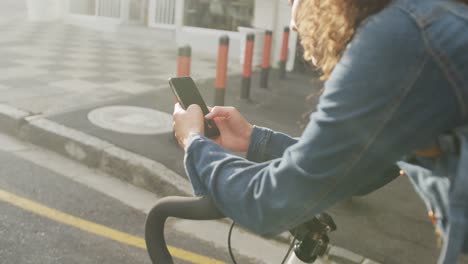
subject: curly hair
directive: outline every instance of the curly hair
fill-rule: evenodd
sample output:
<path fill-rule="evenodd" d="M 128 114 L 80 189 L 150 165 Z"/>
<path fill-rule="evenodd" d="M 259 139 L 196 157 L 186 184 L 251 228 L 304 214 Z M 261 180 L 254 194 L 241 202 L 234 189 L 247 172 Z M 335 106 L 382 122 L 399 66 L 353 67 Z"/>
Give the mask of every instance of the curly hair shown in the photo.
<path fill-rule="evenodd" d="M 376 13 L 383 9 L 392 0 L 302 0 L 296 15 L 296 28 L 301 38 L 301 44 L 304 49 L 304 59 L 313 63 L 322 73 L 322 80 L 327 80 L 335 66 L 340 59 L 348 43 L 352 40 L 357 28 L 361 22 L 371 15 Z M 468 0 L 458 0 L 461 2 L 468 4 Z"/>
<path fill-rule="evenodd" d="M 351 40 L 359 24 L 366 18 L 384 8 L 391 0 L 302 0 L 296 16 L 297 26 L 297 30 L 301 38 L 301 44 L 304 49 L 304 58 L 308 61 L 313 61 L 313 64 L 322 71 L 322 80 L 328 79 L 333 69 L 338 62 L 347 45 Z"/>

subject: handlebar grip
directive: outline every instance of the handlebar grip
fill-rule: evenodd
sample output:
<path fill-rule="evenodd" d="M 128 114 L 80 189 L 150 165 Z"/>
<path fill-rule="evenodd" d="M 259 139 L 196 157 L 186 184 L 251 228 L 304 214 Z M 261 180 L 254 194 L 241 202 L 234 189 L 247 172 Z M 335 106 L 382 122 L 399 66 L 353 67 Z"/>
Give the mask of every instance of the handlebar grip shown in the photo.
<path fill-rule="evenodd" d="M 167 248 L 164 236 L 164 226 L 165 222 L 168 217 L 174 217 L 193 220 L 211 220 L 223 218 L 225 217 L 217 208 L 209 197 L 177 197 L 173 196 L 160 199 L 150 211 L 147 217 L 145 225 L 145 239 L 148 253 L 153 264 L 173 264 L 172 258 Z"/>

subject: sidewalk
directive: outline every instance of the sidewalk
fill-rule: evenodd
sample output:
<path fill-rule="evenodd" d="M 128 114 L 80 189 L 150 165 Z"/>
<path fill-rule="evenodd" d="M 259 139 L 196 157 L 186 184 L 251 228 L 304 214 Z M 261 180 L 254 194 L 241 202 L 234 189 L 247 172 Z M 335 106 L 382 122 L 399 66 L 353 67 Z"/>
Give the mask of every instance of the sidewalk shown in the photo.
<path fill-rule="evenodd" d="M 100 32 L 60 23 L 30 23 L 16 17 L 14 21 L 0 21 L 0 55 L 2 59 L 0 63 L 0 130 L 59 153 L 94 168 L 100 169 L 123 180 L 161 195 L 191 195 L 191 190 L 182 165 L 183 153 L 171 138 L 173 99 L 166 80 L 175 74 L 177 48 L 175 43 L 165 42 L 156 46 L 140 46 L 120 41 L 124 36 Z M 318 95 L 321 85 L 314 73 L 302 74 L 288 74 L 287 80 L 280 80 L 272 71 L 269 90 L 258 88 L 258 74 L 253 75 L 250 102 L 239 100 L 240 84 L 240 65 L 233 61 L 229 67 L 229 79 L 226 92 L 226 105 L 236 106 L 252 123 L 299 136 L 301 132 L 300 123 L 307 122 L 301 116 L 314 107 L 314 102 L 307 104 L 305 98 L 312 93 Z M 332 236 L 332 242 L 353 247 L 370 258 L 385 263 L 399 263 L 398 259 L 390 251 L 399 249 L 406 258 L 413 254 L 426 255 L 429 260 L 437 254 L 431 251 L 430 240 L 425 238 L 420 249 L 408 250 L 416 242 L 407 238 L 397 226 L 391 242 L 388 238 L 393 231 L 389 230 L 374 236 L 365 224 L 366 213 L 382 216 L 377 208 L 381 208 L 382 197 L 377 195 L 374 202 L 367 203 L 368 211 L 345 204 L 331 210 L 332 215 L 343 217 L 338 223 L 340 233 L 340 223 L 355 223 L 342 229 L 351 233 L 343 232 L 336 241 Z M 213 81 L 215 74 L 216 59 L 194 53 L 192 64 L 192 74 L 208 104 L 212 104 L 214 96 Z M 334 246 L 331 257 L 337 263 L 374 263 L 365 257 Z M 405 220 L 405 225 L 418 233 L 433 229 L 425 218 L 416 219 L 424 223 Z M 369 239 L 377 239 L 377 243 L 365 241 L 358 246 L 353 244 L 356 237 L 351 236 L 352 232 L 360 232 Z M 396 217 L 405 216 L 408 211 L 425 211 L 418 204 L 395 213 Z M 367 249 L 370 245 L 378 245 L 376 250 Z M 385 253 L 384 247 L 389 247 L 390 255 Z M 407 192 L 398 185 L 399 192 Z M 361 216 L 352 214 L 357 209 Z"/>

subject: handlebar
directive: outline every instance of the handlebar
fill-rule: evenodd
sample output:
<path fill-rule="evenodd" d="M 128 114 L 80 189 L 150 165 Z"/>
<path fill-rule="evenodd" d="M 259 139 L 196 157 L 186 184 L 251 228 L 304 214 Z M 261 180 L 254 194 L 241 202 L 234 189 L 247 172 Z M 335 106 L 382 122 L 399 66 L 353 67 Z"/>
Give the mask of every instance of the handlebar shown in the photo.
<path fill-rule="evenodd" d="M 150 211 L 147 217 L 145 225 L 145 239 L 148 253 L 153 264 L 173 264 L 173 260 L 168 250 L 164 236 L 164 226 L 165 222 L 168 217 L 175 217 L 183 219 L 198 220 L 213 220 L 225 217 L 217 208 L 209 197 L 177 197 L 173 196 L 160 199 Z M 313 263 L 318 256 L 322 256 L 327 250 L 329 241 L 328 234 L 338 228 L 330 215 L 322 213 L 289 231 L 297 238 L 297 242 L 294 246 L 294 256 L 305 263 Z"/>
<path fill-rule="evenodd" d="M 165 222 L 168 217 L 174 217 L 193 220 L 211 220 L 223 218 L 225 217 L 216 207 L 209 197 L 166 197 L 159 200 L 156 205 L 152 208 L 147 217 L 145 225 L 145 239 L 148 252 L 153 263 L 158 264 L 162 263 L 173 264 L 173 260 L 168 250 L 164 236 L 164 226 Z"/>

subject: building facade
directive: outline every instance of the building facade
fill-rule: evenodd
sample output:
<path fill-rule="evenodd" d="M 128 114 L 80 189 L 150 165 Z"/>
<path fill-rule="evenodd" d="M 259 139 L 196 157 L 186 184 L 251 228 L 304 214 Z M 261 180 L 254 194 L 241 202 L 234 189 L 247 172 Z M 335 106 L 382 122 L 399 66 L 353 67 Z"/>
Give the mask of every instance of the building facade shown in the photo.
<path fill-rule="evenodd" d="M 290 16 L 290 8 L 286 0 L 68 0 L 63 8 L 65 20 L 70 23 L 95 27 L 112 28 L 129 26 L 149 29 L 159 35 L 174 39 L 179 46 L 189 44 L 194 52 L 217 53 L 218 40 L 221 35 L 228 35 L 230 39 L 230 57 L 242 61 L 243 55 L 243 45 L 246 32 L 252 32 L 256 33 L 255 55 L 254 64 L 258 64 L 261 57 L 263 42 L 263 31 L 268 30 L 273 30 L 273 50 L 271 65 L 276 67 L 280 54 L 283 30 L 289 24 Z M 289 54 L 295 54 L 297 35 L 292 31 L 289 40 Z M 287 66 L 288 70 L 292 70 L 295 56 L 290 56 Z"/>

